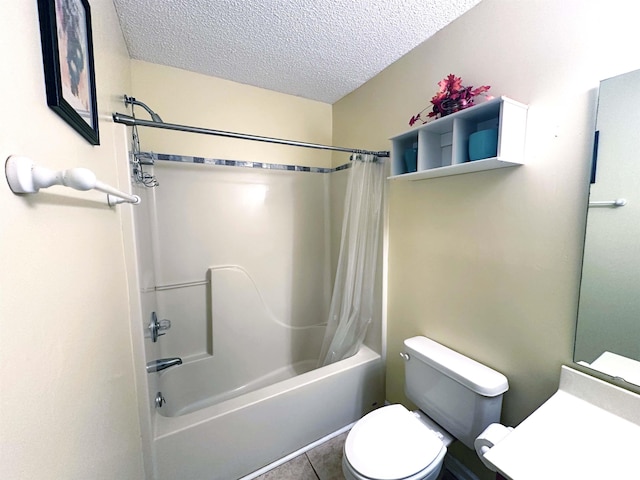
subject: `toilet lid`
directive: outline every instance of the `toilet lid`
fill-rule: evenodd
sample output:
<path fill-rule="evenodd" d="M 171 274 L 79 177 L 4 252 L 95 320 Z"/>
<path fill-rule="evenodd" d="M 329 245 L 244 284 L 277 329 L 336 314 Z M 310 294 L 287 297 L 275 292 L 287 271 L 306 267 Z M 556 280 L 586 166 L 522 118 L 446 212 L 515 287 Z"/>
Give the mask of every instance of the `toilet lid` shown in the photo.
<path fill-rule="evenodd" d="M 396 480 L 406 478 L 423 470 L 432 463 L 444 447 L 441 440 L 402 405 L 389 405 L 367 414 L 352 428 L 345 442 L 345 455 L 350 465 L 363 476 L 381 480 Z"/>

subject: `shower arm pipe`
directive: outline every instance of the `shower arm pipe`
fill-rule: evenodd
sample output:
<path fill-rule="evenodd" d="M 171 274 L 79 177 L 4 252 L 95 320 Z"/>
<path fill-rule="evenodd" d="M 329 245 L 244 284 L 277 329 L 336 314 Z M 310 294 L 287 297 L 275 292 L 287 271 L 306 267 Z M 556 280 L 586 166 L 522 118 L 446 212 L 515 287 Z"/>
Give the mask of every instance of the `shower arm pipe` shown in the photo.
<path fill-rule="evenodd" d="M 133 97 L 129 97 L 126 93 L 124 96 L 124 101 L 125 105 L 139 106 L 148 112 L 152 119 L 152 121 L 162 123 L 163 121 L 159 115 L 157 114 L 149 107 L 144 103 L 140 101 Z"/>
<path fill-rule="evenodd" d="M 144 120 L 116 112 L 113 116 L 114 123 L 120 123 L 129 126 L 136 126 L 149 127 L 209 135 L 248 140 L 293 146 L 316 149 L 336 151 L 360 154 L 368 154 L 380 157 L 390 157 L 390 151 L 371 151 L 303 142 L 248 134 L 225 131 L 161 122 Z"/>

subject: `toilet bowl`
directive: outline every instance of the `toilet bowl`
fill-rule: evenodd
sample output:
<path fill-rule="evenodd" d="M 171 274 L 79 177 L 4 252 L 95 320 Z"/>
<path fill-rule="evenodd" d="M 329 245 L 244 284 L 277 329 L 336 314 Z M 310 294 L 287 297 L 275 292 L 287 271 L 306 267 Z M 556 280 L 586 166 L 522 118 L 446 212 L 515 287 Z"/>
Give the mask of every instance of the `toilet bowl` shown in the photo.
<path fill-rule="evenodd" d="M 411 412 L 399 403 L 383 407 L 368 414 L 355 424 L 345 441 L 343 460 L 343 472 L 347 480 L 429 480 L 436 479 L 441 469 L 448 444 L 453 440 L 450 436 L 420 412 Z"/>
<path fill-rule="evenodd" d="M 401 356 L 405 361 L 405 394 L 419 409 L 413 413 L 400 404 L 388 405 L 367 414 L 354 425 L 347 437 L 344 447 L 342 469 L 347 480 L 435 480 L 441 470 L 448 445 L 456 438 L 472 450 L 475 438 L 490 424 L 499 422 L 503 395 L 508 388 L 507 378 L 500 373 L 425 337 L 406 338 Z"/>

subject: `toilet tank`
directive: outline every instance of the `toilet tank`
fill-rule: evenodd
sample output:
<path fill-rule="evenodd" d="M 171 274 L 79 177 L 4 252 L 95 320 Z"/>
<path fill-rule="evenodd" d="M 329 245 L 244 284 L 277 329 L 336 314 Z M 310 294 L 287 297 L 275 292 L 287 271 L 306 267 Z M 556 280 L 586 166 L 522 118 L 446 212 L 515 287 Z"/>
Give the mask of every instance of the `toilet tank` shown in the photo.
<path fill-rule="evenodd" d="M 480 363 L 425 337 L 417 336 L 405 340 L 405 394 L 421 410 L 469 448 L 474 449 L 474 440 L 489 424 L 499 422 L 502 404 L 503 393 L 508 390 L 508 381 L 504 375 Z"/>

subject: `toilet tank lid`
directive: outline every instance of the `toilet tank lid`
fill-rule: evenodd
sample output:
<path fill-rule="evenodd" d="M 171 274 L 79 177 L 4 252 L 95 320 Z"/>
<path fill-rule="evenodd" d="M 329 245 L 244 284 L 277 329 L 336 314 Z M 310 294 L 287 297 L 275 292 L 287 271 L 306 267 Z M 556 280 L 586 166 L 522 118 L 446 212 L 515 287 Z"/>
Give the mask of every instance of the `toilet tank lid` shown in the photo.
<path fill-rule="evenodd" d="M 409 353 L 434 368 L 480 395 L 488 397 L 493 397 L 508 391 L 508 380 L 504 375 L 482 364 L 428 338 L 421 336 L 417 336 L 405 340 L 404 344 Z"/>

